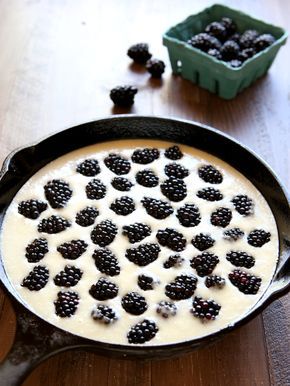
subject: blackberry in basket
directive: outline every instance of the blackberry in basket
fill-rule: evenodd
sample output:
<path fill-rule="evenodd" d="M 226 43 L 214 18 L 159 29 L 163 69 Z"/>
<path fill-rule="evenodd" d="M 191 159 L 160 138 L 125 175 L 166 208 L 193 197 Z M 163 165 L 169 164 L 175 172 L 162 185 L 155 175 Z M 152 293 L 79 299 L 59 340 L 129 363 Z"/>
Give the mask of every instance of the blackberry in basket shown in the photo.
<path fill-rule="evenodd" d="M 227 33 L 226 27 L 221 23 L 216 21 L 214 21 L 207 25 L 205 29 L 205 32 L 221 41 L 225 40 Z"/>
<path fill-rule="evenodd" d="M 221 48 L 220 52 L 221 54 L 222 60 L 226 61 L 230 61 L 238 58 L 239 51 L 240 49 L 239 45 L 236 42 L 229 40 L 224 43 L 224 44 Z"/>
<path fill-rule="evenodd" d="M 188 44 L 192 45 L 193 47 L 201 50 L 205 52 L 209 51 L 208 50 L 213 48 L 220 49 L 221 45 L 220 41 L 216 38 L 212 36 L 207 33 L 200 33 L 196 35 L 195 35 L 190 39 L 188 40 Z"/>
<path fill-rule="evenodd" d="M 259 36 L 254 40 L 253 45 L 256 51 L 259 52 L 263 50 L 271 45 L 275 42 L 275 38 L 270 34 L 263 34 Z"/>

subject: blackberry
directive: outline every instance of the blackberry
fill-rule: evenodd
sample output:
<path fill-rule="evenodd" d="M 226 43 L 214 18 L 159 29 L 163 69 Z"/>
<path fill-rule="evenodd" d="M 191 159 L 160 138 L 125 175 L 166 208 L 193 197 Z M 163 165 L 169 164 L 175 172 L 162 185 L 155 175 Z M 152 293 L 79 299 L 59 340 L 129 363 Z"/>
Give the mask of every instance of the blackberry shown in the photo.
<path fill-rule="evenodd" d="M 189 174 L 189 170 L 183 166 L 179 164 L 175 163 L 170 163 L 172 164 L 167 164 L 164 169 L 165 174 L 169 177 L 172 177 L 182 179 L 188 176 Z"/>
<path fill-rule="evenodd" d="M 131 292 L 122 297 L 121 304 L 125 311 L 128 313 L 135 315 L 140 315 L 144 313 L 147 310 L 148 306 L 144 297 L 136 292 Z"/>
<path fill-rule="evenodd" d="M 275 38 L 270 34 L 263 34 L 259 36 L 254 40 L 253 45 L 255 48 L 258 53 L 271 45 L 275 42 Z"/>
<path fill-rule="evenodd" d="M 138 280 L 137 281 L 138 285 L 141 289 L 145 291 L 149 290 L 153 290 L 154 289 L 154 285 L 155 283 L 153 278 L 149 276 L 142 274 L 138 276 Z"/>
<path fill-rule="evenodd" d="M 225 279 L 217 275 L 210 275 L 212 276 L 207 276 L 205 280 L 205 284 L 207 288 L 214 287 L 223 288 L 225 285 Z"/>
<path fill-rule="evenodd" d="M 170 177 L 161 184 L 160 186 L 162 194 L 168 198 L 170 200 L 174 202 L 178 202 L 183 200 L 187 195 L 187 189 L 186 185 L 183 180 Z"/>
<path fill-rule="evenodd" d="M 130 191 L 133 185 L 127 178 L 121 177 L 114 177 L 111 183 L 114 188 L 119 191 Z"/>
<path fill-rule="evenodd" d="M 212 273 L 216 266 L 219 262 L 219 258 L 215 255 L 213 253 L 207 252 L 203 252 L 203 253 L 194 257 L 190 260 L 190 266 L 195 269 L 196 269 L 198 275 L 202 277 L 206 276 Z"/>
<path fill-rule="evenodd" d="M 44 258 L 45 254 L 49 252 L 47 240 L 43 238 L 37 238 L 39 239 L 34 239 L 31 243 L 27 245 L 26 250 L 25 256 L 28 262 L 30 263 L 34 263 L 38 262 Z"/>
<path fill-rule="evenodd" d="M 238 34 L 237 32 L 235 33 L 229 37 L 229 40 L 233 41 L 239 44 L 240 44 L 240 40 L 241 36 L 239 32 Z"/>
<path fill-rule="evenodd" d="M 60 216 L 56 215 L 53 215 L 48 218 L 43 219 L 38 225 L 38 231 L 44 233 L 52 234 L 56 234 L 61 232 L 65 230 L 67 228 L 71 226 L 71 222 L 64 218 Z"/>
<path fill-rule="evenodd" d="M 87 227 L 93 225 L 97 216 L 99 215 L 99 212 L 97 208 L 93 207 L 87 207 L 83 209 L 76 214 L 75 222 L 79 225 L 83 227 Z"/>
<path fill-rule="evenodd" d="M 251 231 L 248 236 L 247 238 L 248 244 L 254 247 L 261 247 L 266 243 L 270 241 L 271 234 L 261 229 L 256 229 L 252 231 Z"/>
<path fill-rule="evenodd" d="M 138 323 L 132 327 L 131 328 L 127 335 L 128 341 L 129 343 L 134 344 L 141 344 L 151 340 L 155 337 L 157 332 L 158 332 L 158 328 L 155 322 L 145 319 L 143 321 Z"/>
<path fill-rule="evenodd" d="M 99 300 L 106 300 L 115 298 L 118 294 L 119 289 L 117 285 L 114 283 L 103 277 L 101 277 L 97 282 L 90 287 L 89 292 L 89 293 L 94 299 Z"/>
<path fill-rule="evenodd" d="M 235 42 L 230 40 L 227 40 L 223 45 L 220 50 L 222 60 L 226 61 L 230 61 L 236 59 L 237 59 L 240 49 L 239 45 Z"/>
<path fill-rule="evenodd" d="M 142 149 L 136 149 L 133 153 L 131 158 L 134 163 L 141 164 L 148 164 L 159 158 L 160 154 L 159 150 L 156 148 L 144 148 Z"/>
<path fill-rule="evenodd" d="M 235 265 L 237 267 L 242 267 L 249 268 L 253 267 L 255 263 L 255 259 L 250 255 L 245 252 L 241 251 L 231 251 L 226 254 L 226 259 L 231 262 L 231 264 Z"/>
<path fill-rule="evenodd" d="M 196 35 L 195 35 L 190 39 L 186 42 L 195 48 L 199 49 L 205 52 L 206 52 L 210 49 L 214 48 L 218 49 L 222 46 L 219 40 L 213 36 L 212 36 L 207 33 L 200 33 Z"/>
<path fill-rule="evenodd" d="M 137 247 L 128 249 L 126 251 L 125 257 L 131 262 L 139 266 L 146 266 L 151 263 L 157 259 L 160 251 L 160 248 L 158 244 L 150 243 L 144 243 L 146 244 L 142 244 Z"/>
<path fill-rule="evenodd" d="M 110 209 L 113 211 L 118 215 L 126 216 L 130 214 L 134 211 L 135 211 L 135 205 L 133 199 L 127 196 L 122 196 L 114 201 L 110 206 Z"/>
<path fill-rule="evenodd" d="M 28 276 L 23 279 L 21 286 L 28 288 L 31 291 L 38 291 L 45 287 L 48 281 L 49 277 L 49 270 L 44 266 L 38 265 L 40 266 L 35 266 L 32 271 L 28 274 Z"/>
<path fill-rule="evenodd" d="M 46 185 L 44 187 L 45 196 L 49 203 L 52 208 L 56 209 L 65 207 L 67 203 L 72 196 L 72 191 L 70 188 L 69 184 L 62 180 L 56 179 L 51 180 L 53 181 L 48 181 Z"/>
<path fill-rule="evenodd" d="M 165 70 L 165 64 L 162 60 L 154 59 L 149 59 L 146 64 L 146 68 L 149 73 L 150 73 L 152 77 L 157 78 L 161 78 L 161 77 Z"/>
<path fill-rule="evenodd" d="M 233 229 L 229 229 L 223 232 L 223 238 L 230 241 L 236 241 L 244 236 L 244 232 L 239 228 L 231 228 Z"/>
<path fill-rule="evenodd" d="M 239 43 L 242 48 L 248 48 L 253 47 L 253 44 L 256 39 L 259 35 L 259 33 L 255 30 L 247 30 L 241 35 Z"/>
<path fill-rule="evenodd" d="M 116 276 L 120 274 L 120 267 L 117 259 L 113 253 L 107 248 L 101 248 L 99 249 L 94 251 L 93 256 L 92 256 L 95 261 L 95 264 L 97 268 L 101 273 L 106 274 L 109 276 Z"/>
<path fill-rule="evenodd" d="M 199 210 L 197 206 L 193 204 L 185 204 L 177 210 L 177 214 L 176 216 L 178 219 L 181 225 L 185 227 L 192 227 L 196 226 L 200 223 L 201 219 L 201 216 Z"/>
<path fill-rule="evenodd" d="M 148 214 L 156 219 L 161 220 L 166 218 L 171 214 L 173 213 L 173 209 L 169 203 L 164 201 L 148 197 L 144 197 L 141 201 L 141 202 L 147 213 Z"/>
<path fill-rule="evenodd" d="M 149 48 L 148 44 L 144 43 L 139 43 L 134 45 L 133 45 L 128 49 L 127 54 L 133 61 L 139 64 L 145 64 L 152 56 L 153 55 L 149 52 Z"/>
<path fill-rule="evenodd" d="M 116 106 L 124 107 L 128 107 L 132 106 L 134 102 L 134 98 L 138 91 L 138 89 L 134 86 L 128 85 L 125 85 L 121 86 L 117 86 L 110 90 L 110 97 L 113 102 Z"/>
<path fill-rule="evenodd" d="M 178 160 L 182 158 L 183 156 L 183 154 L 180 149 L 177 145 L 175 145 L 166 149 L 164 153 L 164 156 L 169 159 L 174 160 Z"/>
<path fill-rule="evenodd" d="M 94 200 L 98 200 L 104 198 L 106 194 L 106 190 L 107 190 L 104 184 L 98 179 L 92 179 L 86 186 L 85 191 L 86 189 L 86 194 L 88 199 Z"/>
<path fill-rule="evenodd" d="M 236 23 L 230 18 L 226 17 L 224 17 L 221 19 L 221 23 L 224 27 L 226 31 L 226 35 L 229 36 L 230 36 L 236 33 L 237 29 Z"/>
<path fill-rule="evenodd" d="M 244 62 L 252 57 L 256 54 L 256 52 L 254 48 L 246 48 L 241 51 L 240 52 L 238 56 L 238 59 L 242 62 Z"/>
<path fill-rule="evenodd" d="M 209 55 L 216 58 L 216 59 L 221 60 L 221 55 L 220 50 L 213 48 L 211 49 L 209 49 L 207 53 Z"/>
<path fill-rule="evenodd" d="M 255 276 L 243 271 L 239 270 L 234 270 L 233 272 L 229 273 L 228 277 L 232 284 L 238 288 L 240 292 L 241 292 L 247 295 L 256 294 L 258 291 L 260 287 L 261 283 L 261 278 Z"/>
<path fill-rule="evenodd" d="M 161 246 L 165 246 L 174 251 L 179 252 L 184 250 L 186 246 L 186 240 L 182 234 L 174 229 L 170 228 L 167 228 L 162 230 L 158 230 L 156 237 L 158 241 Z"/>
<path fill-rule="evenodd" d="M 115 322 L 118 318 L 114 310 L 110 307 L 103 304 L 99 304 L 92 310 L 91 315 L 93 319 L 102 323 L 106 324 L 110 324 Z"/>
<path fill-rule="evenodd" d="M 71 260 L 74 260 L 80 257 L 86 250 L 88 246 L 88 245 L 85 241 L 81 240 L 71 240 L 73 241 L 63 243 L 57 247 L 57 251 L 61 254 L 63 258 Z"/>
<path fill-rule="evenodd" d="M 232 217 L 232 213 L 230 209 L 224 207 L 220 207 L 211 214 L 211 224 L 215 226 L 224 227 L 226 227 L 231 221 Z"/>
<path fill-rule="evenodd" d="M 224 25 L 222 23 L 214 21 L 207 25 L 205 29 L 205 32 L 221 41 L 223 41 L 226 37 L 226 29 Z"/>
<path fill-rule="evenodd" d="M 136 173 L 136 179 L 137 183 L 145 187 L 155 187 L 158 185 L 159 181 L 159 179 L 152 170 L 148 169 L 145 169 Z"/>
<path fill-rule="evenodd" d="M 213 300 L 206 300 L 200 297 L 195 296 L 193 302 L 191 311 L 194 316 L 203 319 L 211 320 L 215 320 L 218 315 L 221 308 L 221 306 Z"/>
<path fill-rule="evenodd" d="M 166 270 L 167 269 L 174 267 L 181 267 L 184 262 L 184 258 L 182 258 L 179 254 L 175 254 L 175 255 L 168 256 L 170 257 L 164 262 L 163 266 Z"/>
<path fill-rule="evenodd" d="M 214 201 L 219 201 L 223 199 L 223 194 L 218 189 L 211 187 L 206 187 L 208 188 L 204 188 L 198 191 L 196 195 L 200 198 L 205 200 L 213 202 Z"/>
<path fill-rule="evenodd" d="M 76 285 L 80 280 L 83 274 L 83 271 L 78 268 L 74 266 L 68 265 L 64 266 L 64 270 L 60 272 L 55 276 L 54 281 L 55 285 L 60 286 L 67 287 L 71 287 Z"/>
<path fill-rule="evenodd" d="M 199 166 L 198 173 L 199 177 L 204 181 L 208 183 L 214 184 L 218 184 L 222 183 L 223 179 L 222 173 L 218 171 L 214 166 L 210 165 L 204 165 L 200 167 Z"/>
<path fill-rule="evenodd" d="M 228 61 L 230 62 L 226 62 L 233 68 L 238 68 L 242 66 L 242 61 L 241 61 L 237 59 L 233 59 L 233 60 Z"/>
<path fill-rule="evenodd" d="M 251 215 L 253 212 L 254 205 L 253 200 L 246 195 L 236 195 L 232 200 L 232 202 L 237 212 L 242 215 L 245 216 Z"/>
<path fill-rule="evenodd" d="M 60 317 L 70 317 L 75 314 L 76 311 L 79 303 L 79 294 L 73 291 L 59 291 L 57 295 L 57 299 L 54 303 L 55 307 L 55 313 Z"/>
<path fill-rule="evenodd" d="M 122 234 L 128 237 L 129 242 L 133 244 L 134 243 L 141 241 L 145 238 L 149 236 L 151 233 L 151 229 L 148 225 L 141 223 L 136 223 L 132 224 L 123 226 L 123 230 Z"/>
<path fill-rule="evenodd" d="M 37 219 L 40 215 L 41 213 L 47 209 L 47 205 L 45 202 L 38 200 L 31 199 L 26 201 L 21 201 L 18 206 L 18 213 L 29 219 Z"/>
<path fill-rule="evenodd" d="M 103 220 L 103 221 L 96 225 L 93 229 L 90 235 L 93 242 L 95 244 L 99 245 L 100 247 L 104 247 L 112 243 L 114 240 L 118 231 L 118 229 L 116 225 L 109 220 Z"/>
<path fill-rule="evenodd" d="M 193 294 L 196 288 L 197 279 L 195 276 L 191 275 L 182 275 L 175 277 L 174 281 L 170 283 L 165 286 L 165 292 L 166 296 L 167 296 L 173 300 L 182 300 L 190 298 Z"/>
<path fill-rule="evenodd" d="M 93 177 L 100 173 L 101 170 L 98 161 L 95 159 L 87 159 L 77 165 L 76 171 L 81 174 L 88 177 Z"/>
<path fill-rule="evenodd" d="M 158 314 L 164 318 L 168 318 L 176 315 L 177 313 L 177 309 L 176 305 L 172 302 L 168 301 L 162 301 L 158 303 L 156 309 L 157 314 Z"/>
<path fill-rule="evenodd" d="M 192 239 L 192 245 L 197 249 L 200 251 L 203 251 L 212 247 L 215 243 L 215 241 L 210 235 L 201 233 L 197 235 Z"/>
<path fill-rule="evenodd" d="M 107 168 L 117 175 L 123 175 L 128 174 L 131 168 L 131 166 L 130 161 L 119 155 L 114 153 L 110 153 L 104 160 L 104 162 Z"/>

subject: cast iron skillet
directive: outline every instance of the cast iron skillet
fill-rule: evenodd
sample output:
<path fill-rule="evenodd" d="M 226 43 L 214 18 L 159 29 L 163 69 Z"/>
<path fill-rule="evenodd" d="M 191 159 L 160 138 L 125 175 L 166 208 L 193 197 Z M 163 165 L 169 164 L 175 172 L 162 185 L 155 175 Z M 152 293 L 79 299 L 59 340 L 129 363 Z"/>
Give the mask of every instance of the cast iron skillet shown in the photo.
<path fill-rule="evenodd" d="M 272 170 L 258 157 L 252 152 L 241 144 L 216 130 L 195 122 L 164 118 L 123 115 L 99 120 L 79 125 L 52 135 L 30 146 L 19 149 L 10 154 L 5 161 L 0 176 L 0 226 L 2 223 L 5 211 L 16 193 L 27 180 L 37 171 L 49 162 L 62 155 L 78 148 L 100 142 L 128 138 L 146 138 L 166 140 L 177 143 L 182 143 L 208 152 L 227 162 L 247 177 L 262 192 L 273 212 L 278 226 L 280 243 L 279 260 L 273 280 L 265 293 L 249 314 L 234 324 L 219 332 L 214 333 L 206 337 L 185 342 L 155 347 L 140 347 L 132 345 L 118 345 L 102 343 L 82 338 L 64 331 L 51 325 L 35 315 L 19 297 L 9 282 L 0 257 L 0 276 L 2 287 L 12 300 L 17 316 L 17 330 L 13 347 L 5 360 L 0 366 L 0 384 L 7 386 L 19 384 L 27 373 L 42 360 L 61 351 L 72 349 L 81 349 L 92 350 L 98 353 L 123 358 L 160 359 L 187 352 L 193 349 L 212 342 L 231 330 L 249 321 L 270 303 L 287 292 L 290 287 L 290 215 L 289 200 L 285 190 Z M 5 330 L 0 332 L 5 335 Z"/>

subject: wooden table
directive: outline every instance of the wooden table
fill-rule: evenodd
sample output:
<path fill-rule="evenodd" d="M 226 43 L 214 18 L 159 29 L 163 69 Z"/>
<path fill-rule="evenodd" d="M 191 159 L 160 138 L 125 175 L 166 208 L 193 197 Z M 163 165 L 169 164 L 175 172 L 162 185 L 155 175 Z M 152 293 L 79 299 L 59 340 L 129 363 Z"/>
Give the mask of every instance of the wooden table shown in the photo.
<path fill-rule="evenodd" d="M 1 161 L 14 148 L 52 132 L 77 123 L 123 111 L 113 108 L 108 96 L 110 88 L 119 84 L 135 84 L 140 89 L 131 113 L 174 116 L 195 120 L 214 126 L 242 141 L 268 161 L 289 188 L 290 166 L 289 144 L 290 140 L 290 112 L 289 45 L 282 49 L 269 74 L 232 101 L 224 101 L 180 78 L 172 76 L 165 49 L 162 45 L 161 35 L 170 26 L 208 5 L 212 1 L 172 0 L 147 1 L 89 0 L 1 0 L 0 5 L 0 108 Z M 290 316 L 289 295 L 268 306 L 266 311 L 249 324 L 234 332 L 213 346 L 176 359 L 143 363 L 139 362 L 114 360 L 83 352 L 68 352 L 53 358 L 39 366 L 25 382 L 25 386 L 92 385 L 149 386 L 192 385 L 215 386 L 290 385 Z M 250 0 L 223 1 L 278 25 L 289 28 L 290 14 L 290 2 L 274 0 L 254 2 Z M 162 81 L 151 80 L 146 72 L 132 65 L 126 54 L 127 46 L 140 41 L 148 41 L 154 55 L 166 61 L 167 69 Z M 0 345 L 2 354 L 9 349 L 15 322 L 8 299 L 0 295 Z"/>

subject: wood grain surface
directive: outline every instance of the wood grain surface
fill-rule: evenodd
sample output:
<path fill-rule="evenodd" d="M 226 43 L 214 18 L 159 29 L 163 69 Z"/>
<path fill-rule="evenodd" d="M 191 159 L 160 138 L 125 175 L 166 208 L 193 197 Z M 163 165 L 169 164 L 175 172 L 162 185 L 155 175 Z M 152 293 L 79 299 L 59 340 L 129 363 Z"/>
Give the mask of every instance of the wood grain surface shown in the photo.
<path fill-rule="evenodd" d="M 266 159 L 278 174 L 286 186 L 290 187 L 290 102 L 289 45 L 283 47 L 268 75 L 259 81 L 232 101 L 224 101 L 178 77 L 172 76 L 166 51 L 162 44 L 161 34 L 169 27 L 214 2 L 202 0 L 137 0 L 0 0 L 0 115 L 1 161 L 13 149 L 53 132 L 72 125 L 116 113 L 128 112 L 113 108 L 108 95 L 111 87 L 121 84 L 134 84 L 140 89 L 130 113 L 175 116 L 199 121 L 214 126 L 240 140 Z M 173 360 L 147 362 L 121 361 L 83 352 L 67 352 L 52 358 L 38 367 L 25 382 L 25 386 L 79 386 L 83 385 L 134 386 L 190 386 L 235 386 L 270 385 L 285 386 L 290 385 L 290 308 L 288 295 L 275 302 L 259 317 L 212 346 Z M 275 24 L 290 29 L 290 1 L 282 0 L 233 0 L 220 2 L 243 10 Z M 127 46 L 140 41 L 148 42 L 155 56 L 164 60 L 167 66 L 165 75 L 161 81 L 151 79 L 142 67 L 132 65 L 126 54 Z M 5 355 L 11 343 L 15 327 L 15 319 L 7 298 L 0 294 L 0 359 Z"/>

